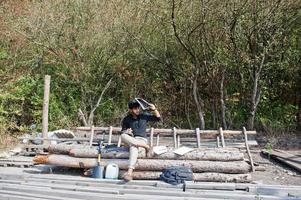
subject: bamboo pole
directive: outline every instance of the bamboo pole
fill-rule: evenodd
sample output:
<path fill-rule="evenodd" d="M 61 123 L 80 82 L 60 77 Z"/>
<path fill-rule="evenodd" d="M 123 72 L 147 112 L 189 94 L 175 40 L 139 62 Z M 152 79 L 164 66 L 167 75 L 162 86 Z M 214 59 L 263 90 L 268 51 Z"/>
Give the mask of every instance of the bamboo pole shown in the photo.
<path fill-rule="evenodd" d="M 48 119 L 49 107 L 49 103 L 50 85 L 50 81 L 51 77 L 49 75 L 45 75 L 44 86 L 44 94 L 43 105 L 42 122 L 42 135 L 44 139 L 47 139 L 48 137 Z M 43 141 L 44 144 L 47 142 Z"/>

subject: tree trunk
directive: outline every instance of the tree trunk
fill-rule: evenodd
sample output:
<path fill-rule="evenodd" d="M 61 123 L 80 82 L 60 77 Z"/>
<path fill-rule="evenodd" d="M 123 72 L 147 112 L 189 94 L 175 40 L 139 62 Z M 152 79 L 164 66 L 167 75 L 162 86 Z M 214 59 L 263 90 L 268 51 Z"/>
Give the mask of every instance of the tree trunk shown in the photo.
<path fill-rule="evenodd" d="M 193 151 L 185 154 L 186 155 L 180 156 L 174 153 L 173 152 L 174 149 L 168 149 L 168 152 L 164 153 L 160 155 L 155 155 L 151 158 L 147 158 L 149 159 L 182 160 L 197 160 L 220 161 L 237 161 L 245 159 L 243 153 L 239 152 L 224 151 L 218 150 L 209 150 L 205 151 L 202 149 Z M 69 155 L 74 157 L 93 158 L 97 158 L 98 154 L 98 153 L 97 149 L 85 149 L 77 148 L 75 149 L 71 149 L 69 153 Z M 125 151 L 121 152 L 106 152 L 101 154 L 102 158 L 116 159 L 129 158 L 129 153 L 128 151 Z M 140 152 L 139 154 L 139 158 L 146 158 L 145 152 Z"/>
<path fill-rule="evenodd" d="M 193 95 L 195 103 L 197 108 L 199 119 L 199 126 L 200 130 L 205 130 L 205 125 L 204 114 L 203 107 L 201 102 L 201 98 L 199 97 L 197 89 L 198 89 L 197 84 L 197 75 L 195 75 L 195 77 L 193 81 Z"/>
<path fill-rule="evenodd" d="M 69 154 L 70 150 L 73 149 L 87 149 L 91 148 L 87 145 L 73 144 L 69 145 L 65 144 L 58 144 L 56 145 L 49 145 L 48 150 L 48 152 L 52 153 L 63 154 Z"/>
<path fill-rule="evenodd" d="M 259 88 L 258 87 L 260 76 L 261 71 L 265 61 L 265 55 L 263 55 L 260 65 L 254 69 L 253 70 L 252 76 L 253 82 L 253 87 L 251 97 L 249 113 L 249 116 L 247 120 L 247 126 L 248 130 L 253 130 L 254 128 L 254 124 L 255 116 L 260 99 L 261 92 Z"/>
<path fill-rule="evenodd" d="M 211 106 L 212 118 L 212 128 L 215 129 L 216 129 L 217 126 L 216 125 L 217 118 L 216 111 L 216 101 L 214 98 L 211 102 Z"/>
<path fill-rule="evenodd" d="M 224 90 L 224 84 L 225 74 L 225 70 L 223 70 L 222 75 L 220 86 L 220 95 L 221 111 L 221 121 L 222 127 L 225 131 L 227 129 L 226 116 L 226 108 L 224 100 L 225 99 Z"/>
<path fill-rule="evenodd" d="M 299 91 L 299 99 L 298 106 L 297 121 L 297 130 L 301 131 L 301 91 Z"/>
<path fill-rule="evenodd" d="M 207 172 L 203 173 L 194 173 L 193 176 L 193 180 L 195 181 L 214 182 L 233 182 L 242 183 L 251 182 L 251 175 L 249 174 L 232 174 L 216 173 L 212 173 Z M 162 174 L 162 172 L 148 171 L 134 171 L 133 174 L 133 179 L 136 180 L 156 180 L 160 179 L 160 174 Z M 119 176 L 121 180 L 126 172 L 126 171 L 120 171 Z"/>
<path fill-rule="evenodd" d="M 221 162 L 219 161 L 202 161 L 180 160 L 168 160 L 146 159 L 138 159 L 136 165 L 135 169 L 143 171 L 161 171 L 169 167 L 176 166 L 182 166 L 191 168 L 193 172 L 218 172 L 234 174 L 239 174 L 248 173 L 250 170 L 250 165 L 244 161 Z M 93 158 L 77 158 L 65 155 L 59 155 L 53 154 L 47 156 L 39 155 L 41 156 L 36 156 L 33 160 L 35 164 L 48 164 L 57 166 L 79 168 L 90 168 L 94 167 L 98 165 L 97 159 Z M 105 166 L 110 163 L 114 163 L 118 165 L 119 169 L 123 170 L 127 170 L 129 164 L 128 160 L 122 159 L 103 159 L 100 161 L 100 165 Z"/>

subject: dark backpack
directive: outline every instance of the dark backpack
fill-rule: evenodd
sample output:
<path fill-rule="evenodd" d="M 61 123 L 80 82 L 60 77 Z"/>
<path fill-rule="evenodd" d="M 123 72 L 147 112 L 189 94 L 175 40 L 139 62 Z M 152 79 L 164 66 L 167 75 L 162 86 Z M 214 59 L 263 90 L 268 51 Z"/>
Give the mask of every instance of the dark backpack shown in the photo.
<path fill-rule="evenodd" d="M 170 167 L 163 170 L 161 175 L 160 176 L 160 180 L 173 185 L 177 185 L 185 182 L 186 181 L 192 181 L 193 179 L 193 173 L 191 169 L 186 167 L 178 166 L 173 166 L 175 167 Z"/>

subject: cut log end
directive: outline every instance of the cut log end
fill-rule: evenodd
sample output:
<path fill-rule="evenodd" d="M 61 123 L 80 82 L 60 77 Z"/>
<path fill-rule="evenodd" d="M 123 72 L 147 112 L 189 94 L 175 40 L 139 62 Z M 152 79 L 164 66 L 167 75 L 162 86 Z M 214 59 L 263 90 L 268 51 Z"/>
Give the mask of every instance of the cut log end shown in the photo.
<path fill-rule="evenodd" d="M 37 155 L 39 156 L 35 156 L 33 159 L 33 163 L 36 164 L 44 164 L 48 163 L 48 156 L 42 155 Z"/>

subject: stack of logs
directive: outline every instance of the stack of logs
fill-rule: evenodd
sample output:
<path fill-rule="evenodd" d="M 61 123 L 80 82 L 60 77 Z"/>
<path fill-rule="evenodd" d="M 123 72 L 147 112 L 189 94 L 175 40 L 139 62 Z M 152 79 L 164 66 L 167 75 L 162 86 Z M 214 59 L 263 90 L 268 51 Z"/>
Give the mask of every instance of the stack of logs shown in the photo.
<path fill-rule="evenodd" d="M 224 148 L 196 148 L 192 151 L 181 156 L 173 153 L 174 148 L 168 148 L 167 152 L 160 155 L 155 155 L 150 158 L 146 156 L 145 151 L 139 152 L 139 156 L 133 176 L 134 179 L 151 180 L 159 179 L 162 170 L 171 166 L 185 166 L 191 168 L 194 173 L 194 180 L 197 181 L 224 182 L 251 182 L 251 175 L 248 173 L 251 171 L 251 167 L 244 159 L 244 154 L 236 148 Z M 42 155 L 34 157 L 34 163 L 39 164 L 46 164 L 65 167 L 80 168 L 91 168 L 97 165 L 97 158 L 98 152 L 96 147 L 92 147 L 81 145 L 73 145 L 60 144 L 56 145 L 50 145 L 48 149 L 50 153 L 49 155 Z M 110 163 L 114 163 L 118 165 L 120 170 L 120 179 L 128 168 L 129 151 L 125 150 L 124 151 L 114 152 L 103 152 L 101 155 L 101 165 L 105 166 Z"/>

